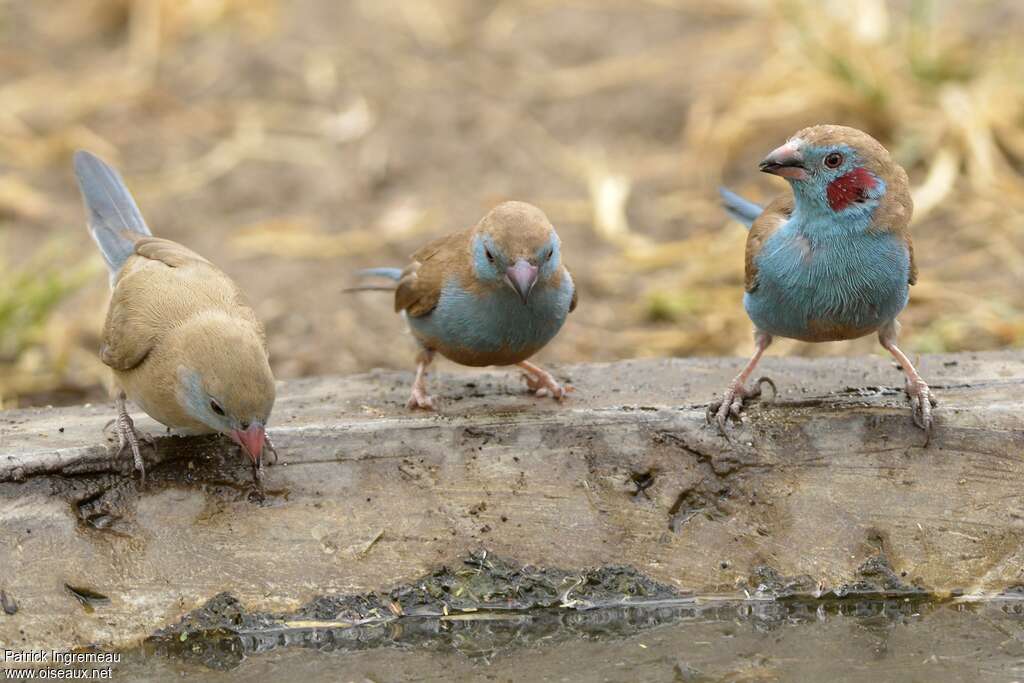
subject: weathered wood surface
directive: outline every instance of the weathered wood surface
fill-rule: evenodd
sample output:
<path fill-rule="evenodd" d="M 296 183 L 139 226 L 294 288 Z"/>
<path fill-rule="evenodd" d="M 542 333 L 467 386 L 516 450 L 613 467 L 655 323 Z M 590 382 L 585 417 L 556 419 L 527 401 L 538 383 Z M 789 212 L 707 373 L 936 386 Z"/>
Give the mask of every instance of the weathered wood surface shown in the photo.
<path fill-rule="evenodd" d="M 139 639 L 221 591 L 231 591 L 254 609 L 286 609 L 321 593 L 351 593 L 387 588 L 482 547 L 521 561 L 568 568 L 627 563 L 658 580 L 696 592 L 734 593 L 757 564 L 833 586 L 851 580 L 862 562 L 882 553 L 904 578 L 934 591 L 994 592 L 1024 581 L 1024 352 L 924 357 L 920 367 L 940 400 L 931 444 L 912 426 L 898 371 L 880 357 L 818 360 L 771 358 L 763 365 L 782 391 L 775 402 L 754 406 L 726 440 L 705 424 L 703 409 L 742 363 L 738 360 L 663 360 L 569 367 L 558 372 L 578 388 L 564 404 L 527 397 L 515 373 L 498 371 L 433 377 L 441 408 L 436 416 L 404 410 L 409 375 L 383 372 L 283 384 L 271 429 L 281 460 L 266 471 L 263 499 L 254 493 L 249 471 L 234 450 L 215 438 L 172 438 L 145 418 L 137 424 L 157 436 L 157 452 L 145 451 L 151 479 L 144 491 L 127 475 L 130 458 L 114 462 L 102 430 L 112 413 L 108 406 L 0 412 L 0 587 L 19 604 L 16 615 L 0 615 L 0 644 L 30 647 L 125 644 Z M 87 587 L 110 597 L 110 603 L 86 612 L 64 585 Z"/>

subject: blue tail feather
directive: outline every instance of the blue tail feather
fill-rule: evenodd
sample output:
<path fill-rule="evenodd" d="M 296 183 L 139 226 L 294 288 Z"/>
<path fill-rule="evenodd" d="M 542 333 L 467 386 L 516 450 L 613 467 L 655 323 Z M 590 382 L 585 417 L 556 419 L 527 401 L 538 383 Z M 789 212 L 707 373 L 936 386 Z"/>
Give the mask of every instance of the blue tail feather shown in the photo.
<path fill-rule="evenodd" d="M 104 258 L 113 282 L 126 261 L 134 252 L 134 240 L 131 234 L 147 236 L 151 233 L 127 187 L 118 172 L 90 152 L 80 150 L 74 154 L 74 166 L 79 186 L 88 215 L 88 227 Z"/>
<path fill-rule="evenodd" d="M 397 281 L 401 279 L 402 273 L 402 269 L 389 267 L 380 267 L 361 270 L 357 274 L 358 277 L 381 277 Z"/>
<path fill-rule="evenodd" d="M 724 187 L 720 187 L 719 192 L 723 201 L 723 205 L 726 211 L 734 218 L 749 228 L 753 222 L 763 211 L 763 207 L 740 196 Z"/>

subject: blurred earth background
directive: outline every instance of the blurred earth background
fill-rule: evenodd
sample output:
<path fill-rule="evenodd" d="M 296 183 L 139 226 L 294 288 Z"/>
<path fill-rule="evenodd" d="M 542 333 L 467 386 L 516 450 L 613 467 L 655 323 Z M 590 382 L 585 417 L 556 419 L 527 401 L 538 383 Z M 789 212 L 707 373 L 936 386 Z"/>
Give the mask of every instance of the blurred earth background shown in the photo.
<path fill-rule="evenodd" d="M 760 202 L 786 189 L 782 180 L 757 173 L 757 160 L 802 126 L 826 122 L 862 127 L 884 142 L 910 173 L 916 204 L 914 234 L 920 277 L 903 320 L 905 348 L 915 353 L 1021 347 L 1024 338 L 1024 2 L 727 0 L 434 0 L 0 0 L 0 407 L 105 400 L 106 370 L 96 357 L 108 288 L 100 259 L 89 237 L 71 167 L 72 151 L 86 147 L 120 168 L 154 233 L 193 247 L 238 280 L 266 325 L 278 378 L 412 366 L 414 349 L 386 293 L 343 294 L 359 267 L 403 264 L 406 256 L 431 237 L 475 223 L 494 203 L 513 198 L 537 203 L 555 223 L 580 292 L 580 306 L 539 362 L 603 361 L 635 356 L 748 355 L 752 328 L 741 306 L 744 229 L 720 211 L 715 188 L 723 182 Z M 881 353 L 873 338 L 816 346 L 781 340 L 772 352 L 811 355 Z"/>

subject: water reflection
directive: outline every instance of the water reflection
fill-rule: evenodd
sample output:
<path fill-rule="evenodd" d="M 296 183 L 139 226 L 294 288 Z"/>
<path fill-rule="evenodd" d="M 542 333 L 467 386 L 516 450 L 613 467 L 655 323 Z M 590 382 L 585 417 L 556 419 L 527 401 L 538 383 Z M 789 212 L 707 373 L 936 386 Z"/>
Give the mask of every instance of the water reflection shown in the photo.
<path fill-rule="evenodd" d="M 397 617 L 374 619 L 361 623 L 320 626 L 315 622 L 266 623 L 263 627 L 233 631 L 222 626 L 206 631 L 192 631 L 186 634 L 167 634 L 152 638 L 132 656 L 139 659 L 155 656 L 226 672 L 240 666 L 248 658 L 259 657 L 275 651 L 300 648 L 325 653 L 352 653 L 384 647 L 459 656 L 483 664 L 528 648 L 554 648 L 577 641 L 619 642 L 650 631 L 673 632 L 693 626 L 706 631 L 709 627 L 724 639 L 740 634 L 768 634 L 785 629 L 816 630 L 837 622 L 871 639 L 872 657 L 881 658 L 887 654 L 886 639 L 900 628 L 919 629 L 923 643 L 933 638 L 928 623 L 941 623 L 943 629 L 962 627 L 969 632 L 976 621 L 1000 622 L 1000 631 L 1019 644 L 1024 657 L 1024 600 L 971 603 L 940 602 L 924 597 L 902 597 L 898 598 L 761 601 L 731 601 L 683 599 L 587 610 L 545 609 L 524 612 L 493 610 L 434 616 Z"/>

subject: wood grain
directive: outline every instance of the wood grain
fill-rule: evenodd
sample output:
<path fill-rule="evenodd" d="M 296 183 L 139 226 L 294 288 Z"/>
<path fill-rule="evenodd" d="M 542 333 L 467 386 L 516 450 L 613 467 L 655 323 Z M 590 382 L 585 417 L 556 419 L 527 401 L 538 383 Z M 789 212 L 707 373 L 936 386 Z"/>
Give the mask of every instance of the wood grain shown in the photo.
<path fill-rule="evenodd" d="M 130 475 L 130 458 L 115 459 L 101 429 L 113 412 L 107 405 L 0 412 L 0 585 L 21 607 L 14 616 L 0 615 L 0 642 L 25 646 L 119 645 L 136 641 L 222 591 L 231 591 L 252 608 L 285 610 L 323 593 L 352 593 L 387 588 L 481 548 L 524 562 L 570 568 L 625 563 L 660 581 L 697 593 L 733 594 L 758 564 L 834 587 L 852 578 L 864 560 L 882 553 L 906 580 L 936 592 L 991 592 L 1024 582 L 1024 352 L 924 357 L 919 366 L 940 399 L 932 443 L 925 450 L 922 433 L 912 426 L 898 371 L 879 357 L 852 359 L 771 359 L 763 365 L 782 390 L 775 402 L 753 406 L 742 426 L 731 426 L 728 440 L 705 425 L 703 407 L 735 373 L 742 360 L 651 360 L 567 367 L 555 372 L 578 388 L 564 404 L 527 397 L 515 372 L 452 373 L 433 378 L 442 409 L 434 416 L 407 412 L 403 407 L 410 375 L 390 372 L 282 384 L 270 432 L 281 454 L 257 493 L 243 459 L 221 439 L 164 437 L 154 422 L 139 418 L 139 426 L 156 434 L 157 453 L 145 450 L 150 482 L 144 491 Z M 111 597 L 111 603 L 87 613 L 63 585 L 82 586 Z"/>

